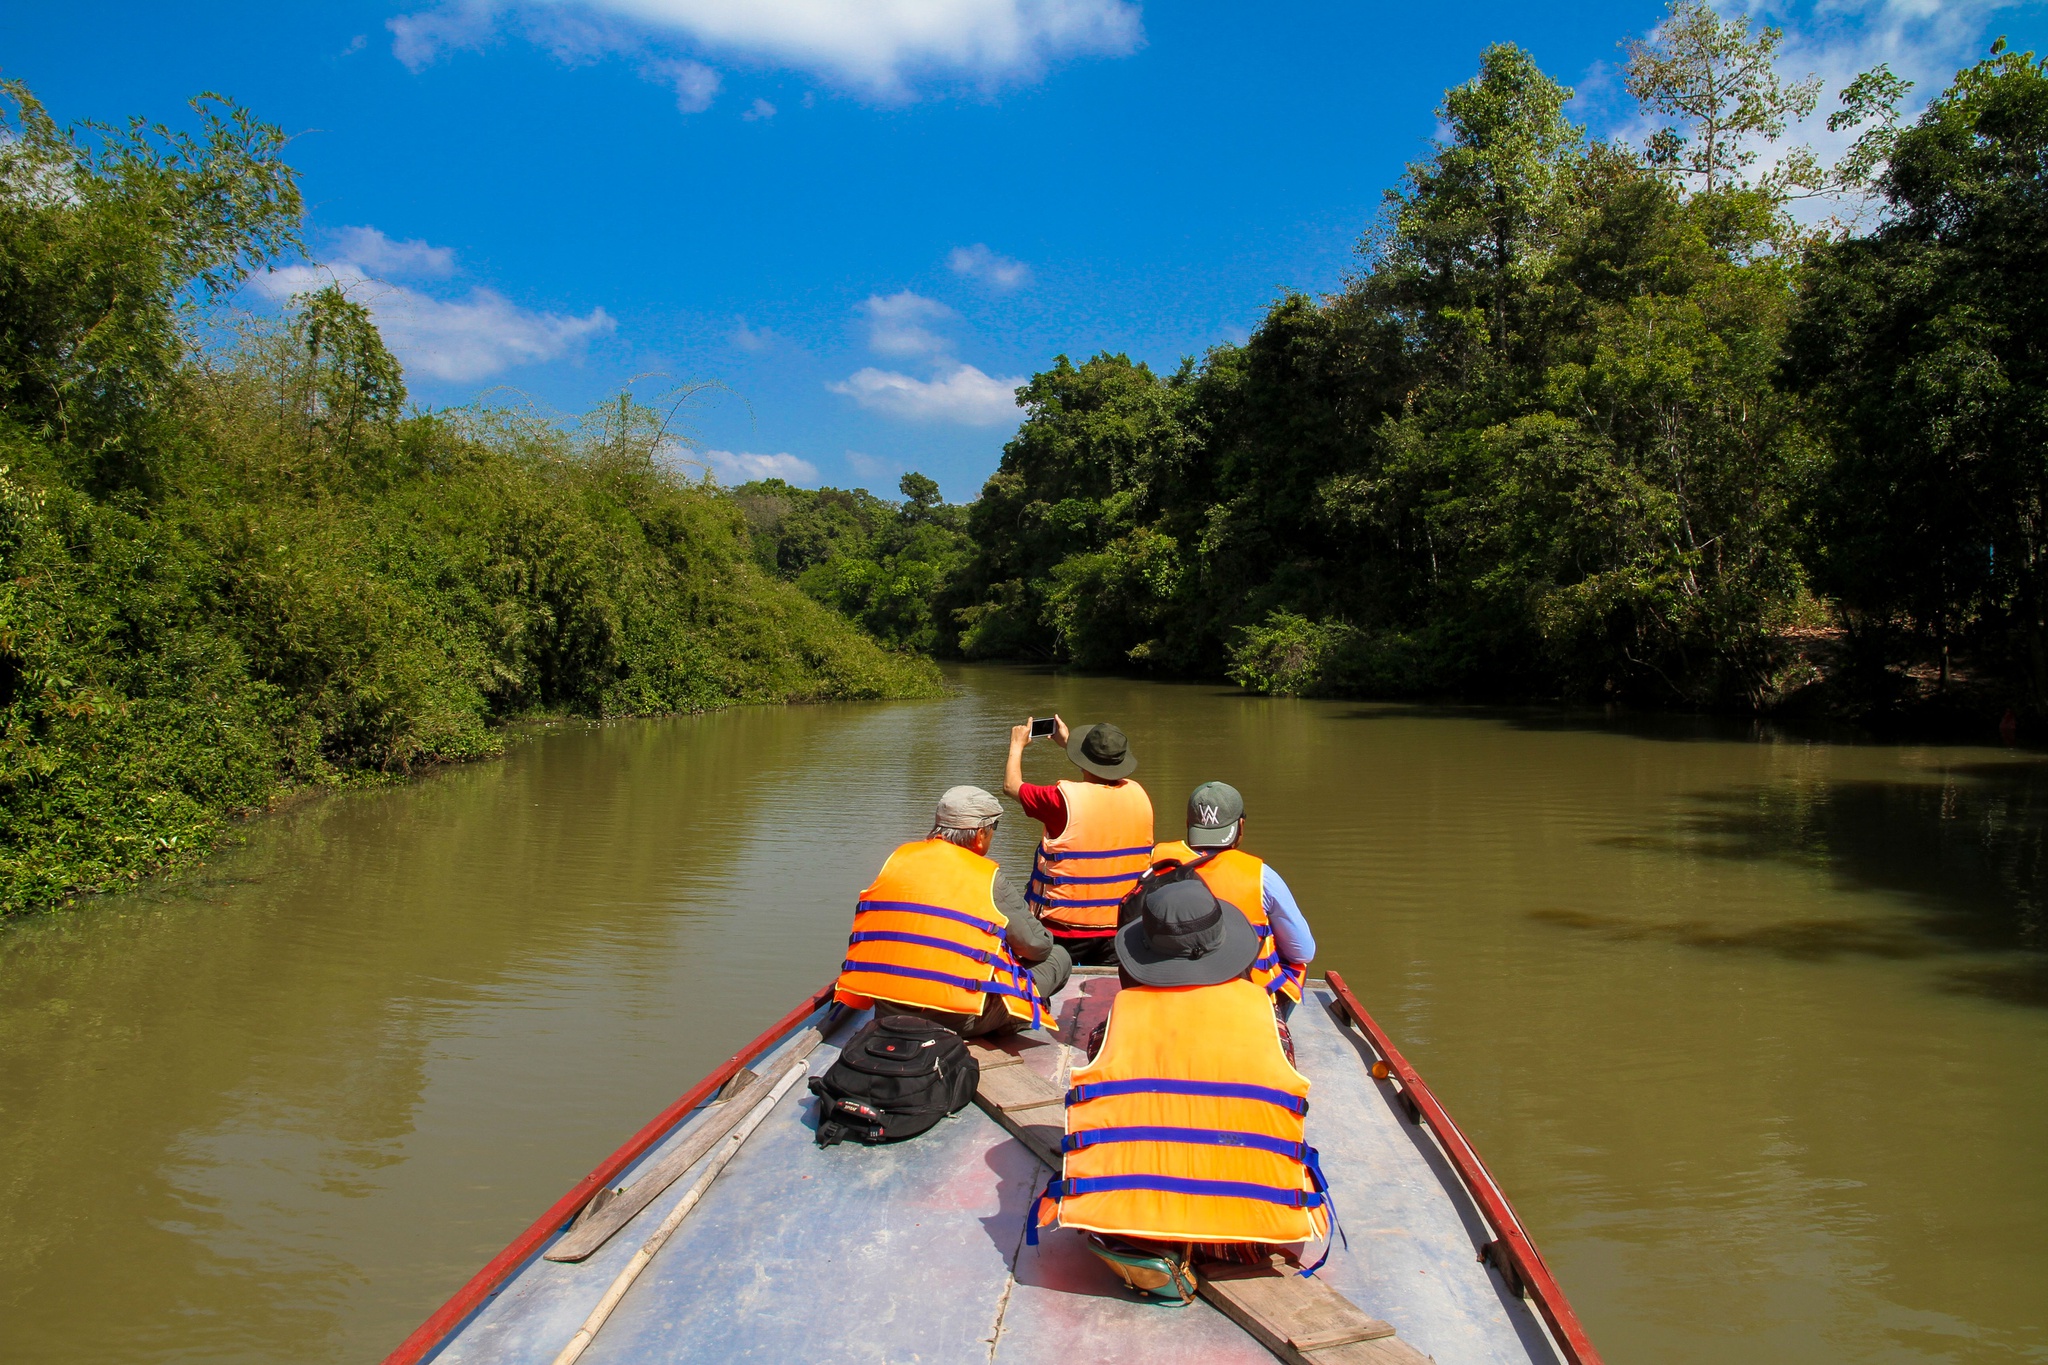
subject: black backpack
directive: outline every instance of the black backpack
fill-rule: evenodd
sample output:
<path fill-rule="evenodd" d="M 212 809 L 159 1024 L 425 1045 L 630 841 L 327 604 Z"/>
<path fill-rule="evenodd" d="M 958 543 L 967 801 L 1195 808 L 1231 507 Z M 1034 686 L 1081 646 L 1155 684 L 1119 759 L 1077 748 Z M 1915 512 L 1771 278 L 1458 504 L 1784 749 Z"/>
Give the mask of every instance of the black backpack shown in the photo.
<path fill-rule="evenodd" d="M 1140 903 L 1148 892 L 1164 885 L 1199 876 L 1199 869 L 1213 860 L 1222 849 L 1208 849 L 1196 853 L 1192 859 L 1185 861 L 1169 858 L 1156 859 L 1140 876 L 1138 880 L 1119 902 L 1117 921 L 1119 928 L 1140 916 Z"/>
<path fill-rule="evenodd" d="M 947 1028 L 912 1015 L 878 1016 L 856 1032 L 826 1072 L 809 1080 L 809 1089 L 821 1100 L 815 1141 L 825 1147 L 850 1138 L 866 1144 L 894 1141 L 919 1135 L 971 1101 L 978 1085 L 979 1066 L 958 1034 Z"/>

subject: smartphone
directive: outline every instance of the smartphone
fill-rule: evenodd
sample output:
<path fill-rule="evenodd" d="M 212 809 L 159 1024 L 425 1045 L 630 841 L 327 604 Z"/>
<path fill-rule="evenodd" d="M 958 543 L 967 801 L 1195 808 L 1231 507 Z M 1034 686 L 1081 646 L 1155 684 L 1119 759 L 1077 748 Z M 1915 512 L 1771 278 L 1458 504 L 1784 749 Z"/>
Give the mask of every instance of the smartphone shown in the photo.
<path fill-rule="evenodd" d="M 1035 718 L 1031 721 L 1030 738 L 1034 739 L 1043 737 L 1050 738 L 1056 734 L 1056 718 Z"/>

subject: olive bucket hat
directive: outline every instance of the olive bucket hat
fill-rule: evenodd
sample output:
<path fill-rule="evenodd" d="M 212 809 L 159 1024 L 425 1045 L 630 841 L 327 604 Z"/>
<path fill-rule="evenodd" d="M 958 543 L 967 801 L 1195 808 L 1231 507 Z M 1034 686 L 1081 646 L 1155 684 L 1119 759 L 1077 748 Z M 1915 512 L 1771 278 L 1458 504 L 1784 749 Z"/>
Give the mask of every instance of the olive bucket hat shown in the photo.
<path fill-rule="evenodd" d="M 1102 778 L 1114 780 L 1128 776 L 1137 766 L 1126 735 L 1118 726 L 1107 722 L 1075 728 L 1071 731 L 1067 747 L 1068 757 L 1084 770 Z"/>
<path fill-rule="evenodd" d="M 1259 938 L 1243 912 L 1218 899 L 1199 878 L 1190 877 L 1153 886 L 1142 898 L 1139 916 L 1118 930 L 1115 941 L 1119 962 L 1132 978 L 1145 985 L 1167 987 L 1221 984 L 1243 974 L 1257 957 Z"/>

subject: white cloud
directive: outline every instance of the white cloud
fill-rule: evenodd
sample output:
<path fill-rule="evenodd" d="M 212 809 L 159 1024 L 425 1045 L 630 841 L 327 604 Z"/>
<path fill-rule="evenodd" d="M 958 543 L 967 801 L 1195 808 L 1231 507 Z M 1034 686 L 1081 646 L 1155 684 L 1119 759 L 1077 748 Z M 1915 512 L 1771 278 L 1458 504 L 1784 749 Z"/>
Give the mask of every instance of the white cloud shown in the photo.
<path fill-rule="evenodd" d="M 767 454 L 718 450 L 700 450 L 691 457 L 708 464 L 722 481 L 728 483 L 742 483 L 758 479 L 779 478 L 793 484 L 814 485 L 818 479 L 818 472 L 814 464 L 786 452 Z"/>
<path fill-rule="evenodd" d="M 1780 68 L 1789 77 L 1818 73 L 1824 81 L 1823 101 L 1812 122 L 1823 126 L 1827 114 L 1837 107 L 1834 96 L 1857 74 L 1883 61 L 1897 74 L 1916 83 L 1906 102 L 1915 113 L 1949 85 L 1957 69 L 1986 55 L 1997 11 L 2017 7 L 2013 0 L 1820 0 L 1812 5 L 1763 4 L 1758 10 L 1758 23 L 1771 22 L 1788 31 Z M 1828 136 L 1821 126 L 1816 135 Z"/>
<path fill-rule="evenodd" d="M 676 94 L 676 104 L 680 113 L 691 114 L 702 112 L 710 107 L 721 87 L 721 78 L 717 72 L 699 62 L 686 60 L 648 62 L 643 68 L 643 73 L 672 87 Z"/>
<path fill-rule="evenodd" d="M 742 116 L 745 121 L 761 121 L 773 118 L 777 112 L 776 106 L 762 98 L 756 98 L 749 109 Z"/>
<path fill-rule="evenodd" d="M 907 290 L 889 296 L 870 296 L 860 307 L 869 319 L 869 346 L 879 354 L 939 356 L 946 354 L 950 347 L 948 341 L 927 326 L 955 318 L 956 313 L 945 305 Z"/>
<path fill-rule="evenodd" d="M 779 338 L 770 328 L 751 328 L 742 315 L 736 319 L 734 328 L 729 335 L 730 343 L 739 350 L 757 354 L 770 350 Z"/>
<path fill-rule="evenodd" d="M 948 266 L 954 273 L 979 280 L 998 291 L 1008 291 L 1029 282 L 1031 278 L 1030 268 L 1022 262 L 995 253 L 986 244 L 977 243 L 970 247 L 955 247 L 948 256 Z"/>
<path fill-rule="evenodd" d="M 452 383 L 483 379 L 514 366 L 554 360 L 572 352 L 591 337 L 611 333 L 617 323 L 600 307 L 581 317 L 524 309 L 488 288 L 472 287 L 466 297 L 446 300 L 388 280 L 389 274 L 443 275 L 455 270 L 454 251 L 417 241 L 394 242 L 373 228 L 354 228 L 340 235 L 345 250 L 329 265 L 290 265 L 255 277 L 251 283 L 259 293 L 278 301 L 335 284 L 369 309 L 388 347 L 412 371 Z"/>
<path fill-rule="evenodd" d="M 422 240 L 394 241 L 375 227 L 344 227 L 336 234 L 333 254 L 338 260 L 352 264 L 369 274 L 386 278 L 404 276 L 441 278 L 452 274 L 456 267 L 454 248 L 432 246 Z"/>
<path fill-rule="evenodd" d="M 860 407 L 915 421 L 940 421 L 976 426 L 995 425 L 1018 420 L 1014 390 L 1027 382 L 1023 377 L 993 378 L 972 365 L 961 364 L 941 371 L 930 381 L 870 367 L 859 370 L 844 381 L 827 385 L 830 391 L 852 398 Z"/>
<path fill-rule="evenodd" d="M 497 17 L 490 4 L 448 3 L 435 8 L 398 16 L 387 21 L 386 27 L 393 35 L 393 53 L 402 64 L 415 71 L 431 63 L 442 52 L 450 49 L 480 47 L 495 31 Z"/>
<path fill-rule="evenodd" d="M 388 20 L 395 56 L 416 70 L 447 49 L 482 46 L 509 18 L 531 39 L 557 52 L 587 53 L 594 43 L 615 51 L 680 41 L 706 52 L 810 72 L 843 86 L 886 99 L 907 98 L 916 79 L 962 80 L 985 87 L 1034 78 L 1055 58 L 1086 54 L 1123 55 L 1135 50 L 1144 40 L 1139 8 L 1128 0 L 443 0 L 442 4 Z"/>

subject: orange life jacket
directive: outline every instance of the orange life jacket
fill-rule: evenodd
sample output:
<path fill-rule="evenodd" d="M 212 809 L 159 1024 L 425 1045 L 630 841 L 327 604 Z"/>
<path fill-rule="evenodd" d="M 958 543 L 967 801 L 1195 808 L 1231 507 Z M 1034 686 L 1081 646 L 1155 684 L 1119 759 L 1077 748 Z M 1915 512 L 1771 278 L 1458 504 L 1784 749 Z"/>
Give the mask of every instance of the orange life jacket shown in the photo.
<path fill-rule="evenodd" d="M 1114 784 L 1073 781 L 1058 782 L 1068 815 L 1060 836 L 1040 841 L 1026 898 L 1047 926 L 1076 937 L 1100 937 L 1115 933 L 1118 905 L 1149 864 L 1153 841 L 1153 813 L 1148 794 L 1135 780 L 1126 779 Z"/>
<path fill-rule="evenodd" d="M 1174 988 L 1126 987 L 1115 998 L 1104 1043 L 1095 1061 L 1071 1073 L 1062 1176 L 1048 1185 L 1027 1231 L 1054 1224 L 1114 1235 L 1172 1241 L 1290 1243 L 1325 1236 L 1329 1226 L 1327 1193 L 1315 1152 L 1304 1140 L 1309 1083 L 1285 1059 L 1267 992 L 1242 977 L 1218 985 Z"/>
<path fill-rule="evenodd" d="M 1248 975 L 1270 993 L 1283 993 L 1299 1004 L 1307 964 L 1289 963 L 1279 959 L 1277 942 L 1264 907 L 1262 859 L 1233 848 L 1199 854 L 1182 840 L 1160 843 L 1153 852 L 1154 865 L 1162 861 L 1184 864 L 1199 862 L 1194 871 L 1218 899 L 1241 909 L 1261 939 L 1260 952 Z"/>
<path fill-rule="evenodd" d="M 992 890 L 998 864 L 940 838 L 905 843 L 893 852 L 858 903 L 846 957 L 835 987 L 835 999 L 859 1009 L 877 1000 L 974 1016 L 982 1012 L 987 994 L 999 995 L 1012 1016 L 1038 1024 L 1041 1006 L 1030 977 L 1007 947 L 1007 919 L 994 902 Z"/>

